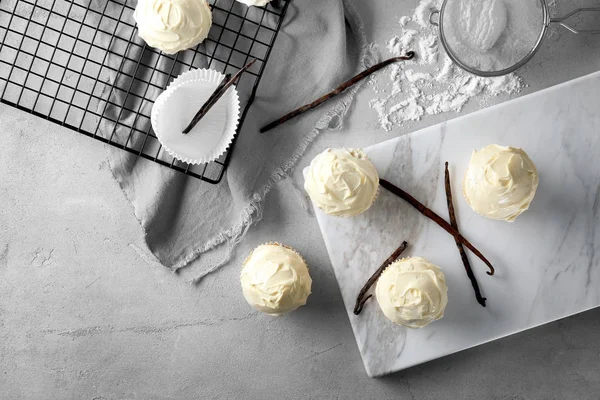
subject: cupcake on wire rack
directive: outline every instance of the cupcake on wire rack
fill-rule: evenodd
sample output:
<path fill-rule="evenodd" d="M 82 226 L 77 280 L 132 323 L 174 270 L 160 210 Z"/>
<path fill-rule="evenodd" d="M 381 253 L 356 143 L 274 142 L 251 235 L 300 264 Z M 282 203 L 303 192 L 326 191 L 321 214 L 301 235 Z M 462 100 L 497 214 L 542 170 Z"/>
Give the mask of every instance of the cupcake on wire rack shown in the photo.
<path fill-rule="evenodd" d="M 239 96 L 235 86 L 231 86 L 225 93 L 196 124 L 189 133 L 183 134 L 184 129 L 188 126 L 198 111 L 225 78 L 220 72 L 209 69 L 200 69 L 187 72 L 175 79 L 157 99 L 152 109 L 151 118 L 152 127 L 159 141 L 166 152 L 176 159 L 191 164 L 203 164 L 216 160 L 223 155 L 232 142 L 237 129 L 240 111 L 240 105 Z"/>
<path fill-rule="evenodd" d="M 209 5 L 206 0 L 139 0 L 133 16 L 137 24 L 139 36 L 150 46 L 158 49 L 168 54 L 173 54 L 196 46 L 204 41 L 207 37 L 212 24 L 212 13 Z"/>

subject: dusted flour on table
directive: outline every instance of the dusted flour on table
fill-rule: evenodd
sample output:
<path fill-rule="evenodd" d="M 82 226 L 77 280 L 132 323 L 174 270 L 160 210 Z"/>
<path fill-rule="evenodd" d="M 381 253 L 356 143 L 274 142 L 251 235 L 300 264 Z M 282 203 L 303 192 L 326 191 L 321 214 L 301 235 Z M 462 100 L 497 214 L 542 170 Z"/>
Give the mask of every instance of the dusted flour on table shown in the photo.
<path fill-rule="evenodd" d="M 370 85 L 377 96 L 370 101 L 370 107 L 377 112 L 380 127 L 387 131 L 411 121 L 419 121 L 423 116 L 449 112 L 460 112 L 473 97 L 483 99 L 503 94 L 509 95 L 520 92 L 524 86 L 521 78 L 514 74 L 493 78 L 485 78 L 472 75 L 454 65 L 445 53 L 439 41 L 437 28 L 429 23 L 429 15 L 434 10 L 439 10 L 442 0 L 424 0 L 419 3 L 413 15 L 399 18 L 398 33 L 388 40 L 385 49 L 389 56 L 399 56 L 410 50 L 417 51 L 417 57 L 413 60 L 392 65 L 381 74 L 370 78 Z M 492 32 L 483 36 L 484 45 L 488 45 L 493 39 Z"/>

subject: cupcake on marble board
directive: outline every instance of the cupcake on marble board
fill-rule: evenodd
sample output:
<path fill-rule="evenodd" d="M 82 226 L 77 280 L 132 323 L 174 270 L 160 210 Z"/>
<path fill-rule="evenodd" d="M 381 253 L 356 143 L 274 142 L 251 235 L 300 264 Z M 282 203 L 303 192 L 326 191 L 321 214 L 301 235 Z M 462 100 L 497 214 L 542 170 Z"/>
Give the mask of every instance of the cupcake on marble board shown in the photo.
<path fill-rule="evenodd" d="M 443 317 L 448 300 L 446 283 L 444 275 L 440 268 L 421 257 L 412 257 L 395 261 L 386 268 L 378 279 L 375 292 L 378 303 L 384 315 L 394 323 L 411 328 L 421 328 Z"/>
<path fill-rule="evenodd" d="M 328 148 L 314 158 L 305 172 L 305 181 L 304 186 L 314 204 L 328 215 L 344 217 L 350 217 L 358 215 L 369 209 L 374 202 L 378 194 L 379 176 L 375 167 L 362 150 L 358 149 L 336 149 Z"/>
<path fill-rule="evenodd" d="M 539 182 L 538 172 L 533 162 L 524 150 L 519 148 L 502 146 L 495 144 L 491 144 L 473 153 L 463 181 L 463 193 L 467 202 L 476 213 L 492 219 L 512 222 L 521 214 L 528 209 L 535 195 Z"/>
<path fill-rule="evenodd" d="M 191 164 L 203 164 L 216 160 L 223 155 L 231 144 L 237 129 L 240 112 L 240 103 L 237 89 L 232 85 L 188 134 L 182 132 L 225 77 L 222 73 L 211 69 L 197 69 L 182 74 L 173 81 L 154 103 L 151 114 L 151 123 L 156 136 L 166 152 L 176 159 Z"/>
<path fill-rule="evenodd" d="M 139 36 L 150 46 L 158 49 L 168 54 L 173 54 L 196 46 L 204 41 L 207 37 L 212 24 L 212 14 L 209 4 L 204 0 L 139 0 L 133 15 L 137 24 Z"/>
<path fill-rule="evenodd" d="M 301 306 L 305 305 L 308 297 L 311 293 L 312 282 L 306 262 L 299 253 L 292 248 L 278 243 L 269 243 L 256 247 L 244 262 L 240 279 L 244 297 L 251 306 L 260 311 L 268 314 L 278 316 L 294 310 Z"/>

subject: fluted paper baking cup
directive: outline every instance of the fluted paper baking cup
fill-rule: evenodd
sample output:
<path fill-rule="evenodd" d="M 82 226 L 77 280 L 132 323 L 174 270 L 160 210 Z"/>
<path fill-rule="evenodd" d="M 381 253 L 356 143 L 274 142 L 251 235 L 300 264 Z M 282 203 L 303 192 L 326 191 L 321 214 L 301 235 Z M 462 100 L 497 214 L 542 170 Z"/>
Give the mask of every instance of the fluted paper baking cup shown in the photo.
<path fill-rule="evenodd" d="M 168 87 L 157 99 L 153 107 L 151 115 L 151 122 L 158 139 L 168 154 L 181 161 L 191 164 L 201 164 L 216 160 L 228 149 L 236 133 L 240 112 L 240 104 L 237 90 L 232 86 L 227 91 L 188 134 L 181 133 L 202 106 L 214 91 L 224 76 L 217 71 L 208 69 L 199 69 L 184 73 L 174 80 Z"/>

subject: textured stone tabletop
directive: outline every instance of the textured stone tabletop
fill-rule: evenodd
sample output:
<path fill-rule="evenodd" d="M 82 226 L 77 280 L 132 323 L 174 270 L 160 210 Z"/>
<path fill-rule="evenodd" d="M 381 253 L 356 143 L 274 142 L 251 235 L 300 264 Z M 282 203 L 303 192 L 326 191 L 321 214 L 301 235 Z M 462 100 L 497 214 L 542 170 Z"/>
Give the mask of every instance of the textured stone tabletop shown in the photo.
<path fill-rule="evenodd" d="M 206 278 L 199 287 L 187 286 L 184 276 L 173 275 L 149 256 L 131 207 L 112 178 L 100 143 L 0 104 L 0 131 L 3 139 L 0 158 L 0 399 L 140 399 L 219 398 L 272 399 L 293 398 L 334 399 L 358 398 L 365 399 L 597 399 L 600 388 L 600 308 L 567 319 L 379 379 L 367 378 L 315 218 L 305 211 L 289 180 L 283 182 L 268 196 L 264 220 L 250 231 L 231 265 Z M 307 257 L 314 283 L 308 306 L 284 318 L 273 318 L 256 313 L 245 303 L 238 283 L 240 262 L 254 246 L 274 238 L 293 245 Z M 522 72 L 529 93 L 600 69 L 600 41 L 566 35 L 559 41 L 545 46 Z M 300 183 L 300 171 L 323 147 L 341 145 L 366 146 L 457 115 L 445 113 L 390 132 L 380 132 L 368 103 L 372 96 L 367 87 L 359 95 L 350 120 L 341 132 L 327 133 L 316 141 L 300 164 L 294 180 Z M 370 37 L 380 43 L 391 35 L 380 27 L 402 15 L 396 0 L 377 0 L 375 7 L 359 1 L 364 13 L 382 25 L 368 27 Z M 463 112 L 483 107 L 474 101 Z M 414 8 L 415 1 L 401 7 Z"/>

